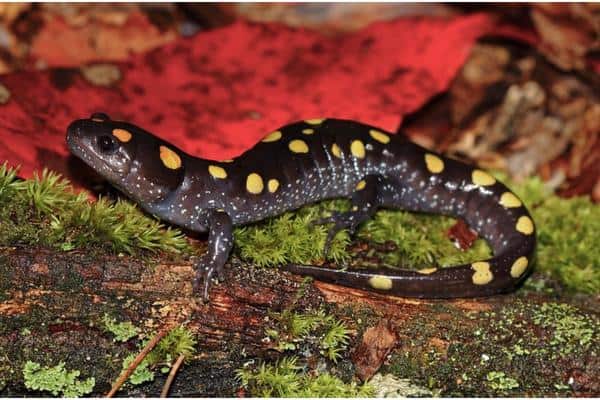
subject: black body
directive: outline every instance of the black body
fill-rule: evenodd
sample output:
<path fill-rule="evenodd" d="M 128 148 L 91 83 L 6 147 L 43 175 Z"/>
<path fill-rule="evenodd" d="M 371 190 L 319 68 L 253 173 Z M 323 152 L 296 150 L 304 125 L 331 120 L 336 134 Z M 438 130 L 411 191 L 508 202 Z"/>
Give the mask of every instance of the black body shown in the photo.
<path fill-rule="evenodd" d="M 199 232 L 209 231 L 209 251 L 199 263 L 196 287 L 203 280 L 206 298 L 212 274 L 221 272 L 233 245 L 232 227 L 263 219 L 322 199 L 345 197 L 352 199 L 353 211 L 336 214 L 317 223 L 333 223 L 325 251 L 335 233 L 341 229 L 353 230 L 382 207 L 448 215 L 461 218 L 491 244 L 495 257 L 466 265 L 417 271 L 341 271 L 314 266 L 288 265 L 287 270 L 346 285 L 404 296 L 441 298 L 489 295 L 513 290 L 530 268 L 535 245 L 535 229 L 532 219 L 520 200 L 501 183 L 485 172 L 427 150 L 398 135 L 356 122 L 336 119 L 309 120 L 287 125 L 268 135 L 251 149 L 234 160 L 214 161 L 193 157 L 134 125 L 111 120 L 105 114 L 94 114 L 91 118 L 75 121 L 68 127 L 67 140 L 70 150 L 149 212 L 168 222 Z"/>

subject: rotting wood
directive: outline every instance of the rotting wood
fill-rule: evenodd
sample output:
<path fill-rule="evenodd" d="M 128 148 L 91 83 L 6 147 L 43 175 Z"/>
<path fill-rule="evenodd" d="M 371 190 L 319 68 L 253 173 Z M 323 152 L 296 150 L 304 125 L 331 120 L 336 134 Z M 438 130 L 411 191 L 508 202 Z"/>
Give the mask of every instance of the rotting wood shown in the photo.
<path fill-rule="evenodd" d="M 82 377 L 95 376 L 94 394 L 106 393 L 121 371 L 121 361 L 126 355 L 140 352 L 132 343 L 117 343 L 100 325 L 103 314 L 116 315 L 147 332 L 149 337 L 163 326 L 174 326 L 185 321 L 188 328 L 198 336 L 197 354 L 180 370 L 171 387 L 171 395 L 233 395 L 240 388 L 234 373 L 245 361 L 254 357 L 267 361 L 282 357 L 266 339 L 265 328 L 273 328 L 276 322 L 270 315 L 291 307 L 298 312 L 327 303 L 338 305 L 339 317 L 349 324 L 353 333 L 345 358 L 355 352 L 364 341 L 363 332 L 385 321 L 390 333 L 398 337 L 397 342 L 384 353 L 389 354 L 407 348 L 411 338 L 421 336 L 424 320 L 433 327 L 422 349 L 424 354 L 441 343 L 451 345 L 457 341 L 446 333 L 449 324 L 459 324 L 474 332 L 478 328 L 468 315 L 512 306 L 518 297 L 514 295 L 447 301 L 434 301 L 393 297 L 319 282 L 305 283 L 304 278 L 272 270 L 239 265 L 239 260 L 227 266 L 225 281 L 211 289 L 211 301 L 207 304 L 192 295 L 191 284 L 193 269 L 190 262 L 173 263 L 157 260 L 144 262 L 133 258 L 108 255 L 96 257 L 80 252 L 58 253 L 43 249 L 7 248 L 0 250 L 0 288 L 3 293 L 0 299 L 0 348 L 11 352 L 8 367 L 15 370 L 1 394 L 14 396 L 28 393 L 23 386 L 20 372 L 24 362 L 38 356 L 43 348 L 48 365 L 54 361 L 67 360 L 69 369 L 82 370 Z M 157 376 L 154 382 L 139 387 L 125 386 L 119 395 L 158 396 L 167 376 Z M 589 364 L 571 368 L 581 380 L 581 393 L 594 393 L 593 376 L 596 366 Z M 548 337 L 548 331 L 541 326 L 531 326 L 531 336 Z M 552 300 L 550 296 L 531 296 L 525 300 L 535 304 Z M 364 309 L 371 310 L 368 318 L 357 315 Z M 360 368 L 375 370 L 380 367 L 366 364 Z M 30 331 L 29 335 L 20 334 L 24 330 Z M 382 359 L 375 357 L 378 364 Z"/>

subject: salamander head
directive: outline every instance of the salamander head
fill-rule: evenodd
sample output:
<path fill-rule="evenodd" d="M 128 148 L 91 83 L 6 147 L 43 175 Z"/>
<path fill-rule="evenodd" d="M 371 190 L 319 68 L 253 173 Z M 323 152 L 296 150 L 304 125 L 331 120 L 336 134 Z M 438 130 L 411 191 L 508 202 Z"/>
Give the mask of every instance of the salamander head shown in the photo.
<path fill-rule="evenodd" d="M 143 204 L 161 200 L 182 182 L 184 168 L 183 163 L 184 153 L 155 136 L 138 127 L 128 123 L 112 120 L 104 113 L 93 113 L 89 119 L 76 120 L 68 126 L 66 139 L 70 151 L 132 199 Z"/>

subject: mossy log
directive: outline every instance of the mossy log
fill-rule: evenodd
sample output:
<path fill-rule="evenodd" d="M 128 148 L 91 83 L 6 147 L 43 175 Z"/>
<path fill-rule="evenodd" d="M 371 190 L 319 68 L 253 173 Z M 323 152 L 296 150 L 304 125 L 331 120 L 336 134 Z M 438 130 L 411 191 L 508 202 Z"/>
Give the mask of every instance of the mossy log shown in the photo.
<path fill-rule="evenodd" d="M 170 395 L 205 396 L 229 396 L 243 393 L 235 371 L 250 359 L 273 360 L 282 356 L 266 338 L 265 329 L 277 329 L 272 314 L 292 307 L 296 312 L 330 303 L 330 310 L 352 329 L 352 340 L 339 365 L 348 365 L 351 375 L 368 378 L 377 370 L 389 372 L 433 388 L 444 394 L 482 395 L 499 392 L 494 385 L 497 376 L 488 373 L 505 371 L 506 376 L 518 377 L 519 386 L 507 386 L 511 394 L 543 395 L 568 390 L 586 394 L 599 394 L 600 363 L 598 359 L 598 315 L 584 306 L 577 309 L 584 319 L 594 323 L 578 327 L 595 336 L 581 346 L 573 346 L 572 336 L 557 337 L 555 324 L 545 325 L 527 314 L 549 300 L 547 296 L 529 293 L 468 300 L 431 301 L 391 297 L 308 280 L 275 270 L 244 265 L 234 259 L 227 267 L 224 282 L 212 288 L 210 303 L 205 303 L 192 293 L 193 268 L 191 262 L 168 262 L 160 259 L 142 260 L 126 256 L 105 255 L 100 257 L 79 251 L 59 252 L 36 248 L 0 248 L 0 395 L 18 396 L 30 393 L 24 386 L 22 369 L 26 361 L 34 361 L 43 365 L 55 365 L 64 360 L 69 370 L 80 370 L 82 377 L 95 377 L 94 395 L 106 393 L 121 371 L 123 358 L 138 351 L 136 344 L 116 342 L 100 321 L 106 314 L 130 321 L 149 335 L 165 327 L 184 323 L 197 337 L 196 355 L 179 371 Z M 166 374 L 145 385 L 124 387 L 118 395 L 158 396 Z M 517 352 L 513 345 L 514 334 L 528 340 L 519 346 L 529 353 Z M 531 337 L 541 351 L 532 363 L 534 352 Z M 570 349 L 557 357 L 557 348 Z M 510 352 L 510 363 L 502 354 Z"/>

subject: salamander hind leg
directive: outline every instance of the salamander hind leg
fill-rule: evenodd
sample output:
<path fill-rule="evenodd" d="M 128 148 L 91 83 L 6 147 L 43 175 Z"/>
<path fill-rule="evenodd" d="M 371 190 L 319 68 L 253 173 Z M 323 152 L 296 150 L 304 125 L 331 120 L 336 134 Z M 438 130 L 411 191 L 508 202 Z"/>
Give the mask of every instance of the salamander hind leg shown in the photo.
<path fill-rule="evenodd" d="M 208 294 L 211 282 L 216 273 L 218 280 L 222 280 L 222 276 L 224 271 L 224 266 L 228 258 L 233 246 L 233 225 L 231 219 L 228 214 L 222 211 L 214 210 L 210 210 L 202 216 L 203 221 L 209 228 L 208 251 L 200 259 L 196 265 L 196 275 L 193 284 L 194 291 L 197 292 L 202 289 L 202 296 L 205 302 L 209 300 Z"/>
<path fill-rule="evenodd" d="M 324 258 L 329 252 L 333 239 L 338 232 L 344 229 L 348 229 L 350 234 L 353 236 L 357 228 L 361 223 L 371 218 L 377 210 L 381 203 L 379 195 L 379 188 L 383 180 L 382 176 L 374 175 L 369 175 L 357 183 L 351 199 L 352 203 L 351 211 L 343 212 L 333 212 L 331 216 L 317 220 L 313 224 L 318 225 L 333 223 L 333 226 L 329 229 L 324 248 Z"/>

